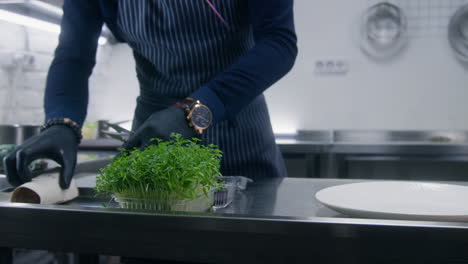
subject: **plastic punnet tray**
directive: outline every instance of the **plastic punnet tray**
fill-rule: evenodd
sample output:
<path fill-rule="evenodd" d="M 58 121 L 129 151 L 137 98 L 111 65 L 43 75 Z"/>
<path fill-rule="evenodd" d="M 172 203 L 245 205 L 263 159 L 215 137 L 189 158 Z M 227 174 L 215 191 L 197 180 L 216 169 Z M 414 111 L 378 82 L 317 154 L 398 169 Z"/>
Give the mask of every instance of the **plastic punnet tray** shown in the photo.
<path fill-rule="evenodd" d="M 119 204 L 121 208 L 129 209 L 142 210 L 170 211 L 178 211 L 197 212 L 201 212 L 206 211 L 213 205 L 214 195 L 215 190 L 208 192 L 208 195 L 202 194 L 194 199 L 168 200 L 141 199 L 129 198 L 114 196 L 114 200 Z"/>
<path fill-rule="evenodd" d="M 137 199 L 133 198 L 119 197 L 114 195 L 113 199 L 118 203 L 121 208 L 139 210 L 173 211 L 202 212 L 209 210 L 212 206 L 214 210 L 218 209 L 225 208 L 231 204 L 234 199 L 237 192 L 246 189 L 247 183 L 252 181 L 251 179 L 240 176 L 224 176 L 220 178 L 224 183 L 219 189 L 209 191 L 207 195 L 202 194 L 194 199 L 170 200 Z"/>

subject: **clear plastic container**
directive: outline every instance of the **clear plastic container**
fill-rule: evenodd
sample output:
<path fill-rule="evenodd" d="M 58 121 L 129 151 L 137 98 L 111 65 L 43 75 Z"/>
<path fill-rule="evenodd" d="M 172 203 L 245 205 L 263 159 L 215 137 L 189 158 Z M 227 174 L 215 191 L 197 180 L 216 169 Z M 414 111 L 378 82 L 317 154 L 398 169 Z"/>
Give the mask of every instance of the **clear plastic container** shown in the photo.
<path fill-rule="evenodd" d="M 170 200 L 164 200 L 142 199 L 129 198 L 113 196 L 114 200 L 119 204 L 121 208 L 139 210 L 171 211 L 201 212 L 207 211 L 213 205 L 214 199 L 214 195 L 215 191 L 213 190 L 209 192 L 208 191 L 208 195 L 202 194 L 194 199 Z"/>
<path fill-rule="evenodd" d="M 213 208 L 214 210 L 219 209 L 225 208 L 230 205 L 233 201 L 237 192 L 237 191 L 241 191 L 246 189 L 248 183 L 253 181 L 251 179 L 241 176 L 225 176 L 221 177 L 224 183 L 223 187 L 218 190 L 214 193 L 214 201 Z"/>
<path fill-rule="evenodd" d="M 202 212 L 209 210 L 212 206 L 213 210 L 225 208 L 231 204 L 235 197 L 237 191 L 246 189 L 248 182 L 252 182 L 252 180 L 248 178 L 240 176 L 224 176 L 220 178 L 224 183 L 219 189 L 215 189 L 208 192 L 208 195 L 202 194 L 194 199 L 172 200 L 164 200 L 142 199 L 129 198 L 113 196 L 113 199 L 118 203 L 121 208 L 139 210 L 171 211 Z"/>

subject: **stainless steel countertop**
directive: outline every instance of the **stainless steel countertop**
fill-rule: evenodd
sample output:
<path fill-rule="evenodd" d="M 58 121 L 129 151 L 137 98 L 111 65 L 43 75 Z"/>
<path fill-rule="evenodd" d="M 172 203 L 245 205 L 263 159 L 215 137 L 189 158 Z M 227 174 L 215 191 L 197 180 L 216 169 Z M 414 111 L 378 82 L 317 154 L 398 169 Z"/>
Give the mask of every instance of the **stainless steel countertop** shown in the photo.
<path fill-rule="evenodd" d="M 278 178 L 265 180 L 249 184 L 248 188 L 244 191 L 239 191 L 236 195 L 232 205 L 224 209 L 217 210 L 216 213 L 230 215 L 228 214 L 241 215 L 252 217 L 261 217 L 276 218 L 289 217 L 297 219 L 318 218 L 340 218 L 353 219 L 326 207 L 315 198 L 315 194 L 319 191 L 325 188 L 337 185 L 360 182 L 371 181 L 380 181 L 378 180 L 334 179 L 316 179 L 294 178 Z M 113 202 L 108 198 L 102 198 L 96 201 L 92 191 L 84 187 L 83 192 L 85 194 L 68 204 L 71 205 L 95 208 L 118 208 L 118 205 Z M 94 175 L 90 174 L 76 175 L 78 186 L 84 186 L 88 187 L 93 186 L 93 181 Z M 467 186 L 468 182 L 442 182 Z M 372 222 L 377 219 L 363 220 Z M 464 226 L 468 227 L 468 223 L 463 223 Z M 408 223 L 413 221 L 403 221 Z"/>
<path fill-rule="evenodd" d="M 344 184 L 371 181 L 369 180 L 343 179 L 317 179 L 295 178 L 277 178 L 275 179 L 269 179 L 249 184 L 246 190 L 238 192 L 232 204 L 228 208 L 216 210 L 216 214 L 221 214 L 227 216 L 231 215 L 247 217 L 264 217 L 281 219 L 285 217 L 299 220 L 324 221 L 335 222 L 334 218 L 346 219 L 345 222 L 349 221 L 355 223 L 369 223 L 387 221 L 391 225 L 393 220 L 365 219 L 353 219 L 339 213 L 328 208 L 323 205 L 315 198 L 315 194 L 322 189 L 333 186 Z M 95 184 L 96 173 L 83 172 L 78 174 L 74 177 L 80 189 L 80 196 L 76 199 L 64 205 L 32 205 L 8 203 L 8 193 L 4 192 L 0 192 L 0 212 L 2 206 L 13 207 L 17 206 L 23 208 L 40 208 L 44 209 L 61 208 L 71 210 L 82 208 L 89 208 L 95 210 L 107 210 L 145 213 L 145 211 L 136 211 L 120 209 L 117 204 L 108 197 L 96 197 L 92 188 Z M 396 221 L 400 224 L 405 224 L 416 225 L 421 224 L 425 225 L 429 224 L 416 221 Z M 468 185 L 468 182 L 441 182 L 462 185 Z M 468 223 L 458 223 L 457 226 L 464 226 L 468 229 Z M 431 223 L 435 226 L 445 225 L 448 223 Z M 5 181 L 5 177 L 0 177 L 0 184 Z M 319 218 L 328 218 L 324 220 L 319 220 Z M 8 186 L 8 184 L 3 184 L 3 186 Z M 152 214 L 152 211 L 146 212 Z"/>
<path fill-rule="evenodd" d="M 343 179 L 321 179 L 291 178 L 277 178 L 275 179 L 268 179 L 261 181 L 248 184 L 248 188 L 243 191 L 238 191 L 232 204 L 228 208 L 216 210 L 216 213 L 225 214 L 247 215 L 251 217 L 292 217 L 297 219 L 323 217 L 328 218 L 350 218 L 326 207 L 315 198 L 315 194 L 322 189 L 332 186 L 351 183 L 370 181 L 371 180 Z M 95 169 L 91 161 L 86 167 L 81 168 L 74 176 L 75 181 L 81 192 L 78 198 L 62 206 L 85 207 L 98 209 L 115 208 L 119 206 L 108 197 L 96 197 L 92 189 L 95 185 L 97 173 L 91 171 Z M 6 181 L 5 176 L 0 176 L 0 190 L 11 187 Z M 7 192 L 0 192 L 0 203 L 8 202 L 9 197 Z M 442 182 L 463 185 L 468 185 L 468 182 Z M 106 160 L 101 160 L 94 164 L 101 165 Z"/>
<path fill-rule="evenodd" d="M 79 198 L 65 205 L 35 205 L 0 202 L 0 247 L 19 247 L 131 256 L 136 257 L 155 257 L 172 260 L 214 263 L 291 263 L 291 256 L 298 263 L 381 263 L 390 257 L 394 260 L 443 260 L 468 258 L 468 223 L 408 221 L 348 218 L 324 207 L 314 199 L 314 195 L 320 189 L 331 186 L 361 181 L 336 179 L 298 179 L 287 178 L 268 180 L 251 184 L 243 194 L 238 196 L 230 207 L 217 212 L 195 213 L 182 213 L 135 211 L 109 207 L 109 198 L 94 196 L 90 189 L 83 189 Z"/>
<path fill-rule="evenodd" d="M 218 209 L 215 213 L 226 214 L 235 214 L 248 215 L 254 217 L 291 217 L 298 218 L 321 217 L 347 217 L 324 206 L 316 200 L 315 193 L 322 189 L 335 184 L 329 180 L 323 179 L 314 179 L 313 182 L 307 179 L 289 178 L 283 179 L 274 179 L 256 183 L 250 184 L 246 191 L 238 191 L 232 204 L 228 207 L 224 209 Z M 69 205 L 94 208 L 114 208 L 119 206 L 110 200 L 110 198 L 101 198 L 96 200 L 92 191 L 88 188 L 94 185 L 95 174 L 79 174 L 75 176 L 78 186 L 85 186 L 82 190 L 83 195 L 68 204 Z M 343 184 L 345 183 L 356 182 L 356 180 L 343 180 L 335 183 Z"/>

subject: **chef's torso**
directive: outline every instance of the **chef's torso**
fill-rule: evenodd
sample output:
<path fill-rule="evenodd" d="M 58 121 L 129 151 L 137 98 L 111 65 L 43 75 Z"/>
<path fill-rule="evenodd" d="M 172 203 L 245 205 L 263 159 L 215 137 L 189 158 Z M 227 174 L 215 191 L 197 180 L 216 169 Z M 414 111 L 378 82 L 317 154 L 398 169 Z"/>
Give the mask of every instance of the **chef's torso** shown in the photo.
<path fill-rule="evenodd" d="M 247 0 L 211 0 L 228 23 L 228 27 L 225 26 L 205 0 L 119 0 L 118 16 L 117 21 L 119 30 L 134 52 L 137 74 L 141 92 L 135 112 L 134 128 L 140 126 L 151 114 L 168 106 L 184 98 L 208 82 L 235 62 L 254 46 L 252 28 L 249 22 Z M 255 178 L 286 176 L 286 171 L 282 157 L 275 142 L 264 97 L 260 95 L 237 115 L 234 119 L 217 123 L 204 133 L 202 138 L 205 143 L 218 145 L 224 153 L 220 171 L 225 175 L 239 175 Z"/>
<path fill-rule="evenodd" d="M 127 42 L 135 52 L 137 59 L 138 76 L 140 83 L 143 83 L 147 93 L 153 92 L 155 96 L 184 97 L 196 90 L 232 64 L 241 56 L 247 52 L 254 44 L 251 27 L 248 22 L 247 0 L 211 0 L 228 23 L 229 27 L 223 24 L 205 0 L 119 0 L 118 18 L 117 23 Z"/>

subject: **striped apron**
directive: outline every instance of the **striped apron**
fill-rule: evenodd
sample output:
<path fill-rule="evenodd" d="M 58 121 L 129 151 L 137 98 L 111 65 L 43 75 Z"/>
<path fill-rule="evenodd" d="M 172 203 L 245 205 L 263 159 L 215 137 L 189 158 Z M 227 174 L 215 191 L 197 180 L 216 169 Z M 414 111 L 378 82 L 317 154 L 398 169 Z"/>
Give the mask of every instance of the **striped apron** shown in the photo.
<path fill-rule="evenodd" d="M 133 128 L 136 129 L 155 111 L 161 110 L 186 97 L 202 86 L 231 65 L 252 48 L 254 44 L 252 29 L 248 22 L 247 0 L 216 0 L 212 1 L 229 24 L 228 29 L 204 0 L 119 0 L 117 24 L 121 35 L 133 50 L 137 75 L 140 85 L 140 95 L 137 100 Z M 222 175 L 241 175 L 256 179 L 268 177 L 283 177 L 287 176 L 283 159 L 275 141 L 264 96 L 259 95 L 233 119 L 220 122 L 214 125 L 202 135 L 203 143 L 217 144 L 224 153 L 221 168 Z"/>

